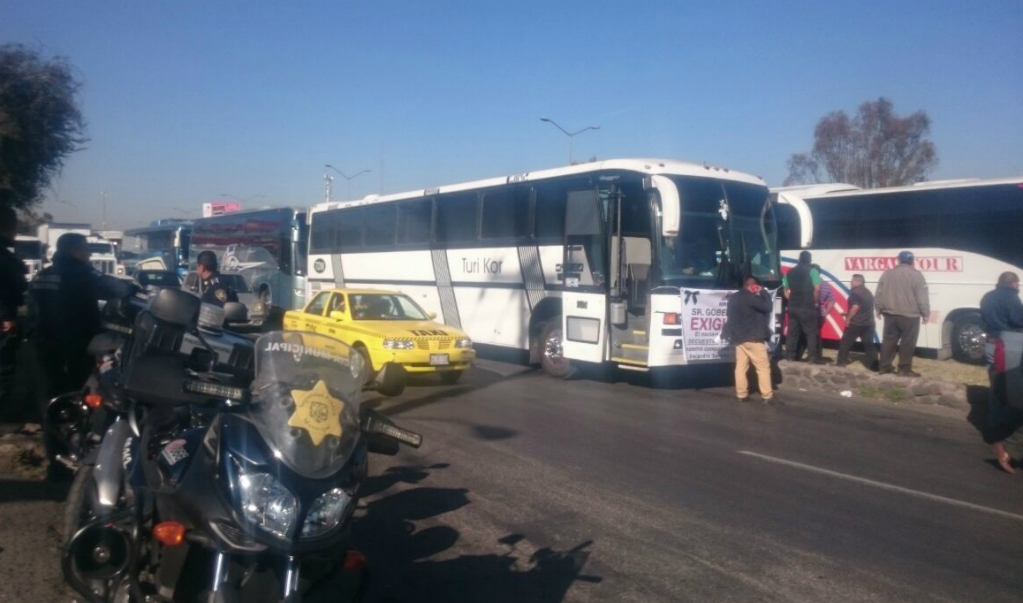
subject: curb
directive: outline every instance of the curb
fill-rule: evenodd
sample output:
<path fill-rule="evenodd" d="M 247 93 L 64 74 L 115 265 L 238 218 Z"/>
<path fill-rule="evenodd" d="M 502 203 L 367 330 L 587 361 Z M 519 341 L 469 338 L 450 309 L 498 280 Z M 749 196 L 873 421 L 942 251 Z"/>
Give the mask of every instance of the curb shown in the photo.
<path fill-rule="evenodd" d="M 936 405 L 965 410 L 970 408 L 966 385 L 928 378 L 908 378 L 890 374 L 881 375 L 828 365 L 814 365 L 783 360 L 778 365 L 782 375 L 784 385 L 802 389 L 813 389 L 835 393 L 850 392 L 858 396 L 895 402 L 923 405 Z"/>

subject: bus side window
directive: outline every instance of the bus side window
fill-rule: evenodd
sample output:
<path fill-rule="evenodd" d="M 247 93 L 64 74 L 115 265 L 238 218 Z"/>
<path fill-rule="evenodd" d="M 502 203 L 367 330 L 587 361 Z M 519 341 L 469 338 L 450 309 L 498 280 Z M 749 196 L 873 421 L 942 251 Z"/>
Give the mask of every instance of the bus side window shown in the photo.
<path fill-rule="evenodd" d="M 607 250 L 603 229 L 604 215 L 602 211 L 602 202 L 595 189 L 568 191 L 566 209 L 565 232 L 568 251 L 566 255 L 566 281 L 572 272 L 579 276 L 579 285 L 603 287 L 607 284 Z"/>
<path fill-rule="evenodd" d="M 530 190 L 523 185 L 510 188 L 501 188 L 483 193 L 482 205 L 482 235 L 483 239 L 506 238 L 520 238 L 528 235 L 529 206 Z"/>
<path fill-rule="evenodd" d="M 534 187 L 535 195 L 535 205 L 534 212 L 535 218 L 534 235 L 535 239 L 546 239 L 557 240 L 559 245 L 564 238 L 565 226 L 566 192 L 563 187 L 554 185 Z"/>
<path fill-rule="evenodd" d="M 363 209 L 362 207 L 344 209 L 339 212 L 336 233 L 335 245 L 343 249 L 351 249 L 363 246 Z"/>
<path fill-rule="evenodd" d="M 397 243 L 402 244 L 424 244 L 429 242 L 431 229 L 432 200 L 428 198 L 404 202 L 398 204 L 398 224 Z"/>
<path fill-rule="evenodd" d="M 395 243 L 396 225 L 397 227 L 396 205 L 392 203 L 383 203 L 364 207 L 365 245 L 369 247 L 390 247 Z"/>
<path fill-rule="evenodd" d="M 478 210 L 477 194 L 473 193 L 458 193 L 436 197 L 436 226 L 434 236 L 435 242 L 442 244 L 474 242 L 477 238 Z"/>
<path fill-rule="evenodd" d="M 774 208 L 777 221 L 777 243 L 780 250 L 795 250 L 800 248 L 800 239 L 801 225 L 798 213 L 796 209 L 790 205 L 775 203 Z"/>

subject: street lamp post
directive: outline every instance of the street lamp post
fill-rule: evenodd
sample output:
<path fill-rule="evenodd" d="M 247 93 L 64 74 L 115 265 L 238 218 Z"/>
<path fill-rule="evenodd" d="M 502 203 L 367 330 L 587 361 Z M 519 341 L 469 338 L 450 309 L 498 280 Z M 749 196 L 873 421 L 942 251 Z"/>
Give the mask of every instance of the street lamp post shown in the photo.
<path fill-rule="evenodd" d="M 577 135 L 589 130 L 599 130 L 601 126 L 588 126 L 576 131 L 572 132 L 567 131 L 554 121 L 551 119 L 545 117 L 541 117 L 540 120 L 551 124 L 565 134 L 569 140 L 569 149 L 568 153 L 569 165 L 572 165 L 572 160 L 573 138 Z"/>
<path fill-rule="evenodd" d="M 346 198 L 350 198 L 350 181 L 362 174 L 371 172 L 371 169 L 364 169 L 349 176 L 333 166 L 329 164 L 324 164 L 324 167 L 333 170 L 346 179 Z M 331 199 L 331 191 L 332 179 L 329 175 L 325 175 L 326 185 L 326 195 L 328 203 Z"/>

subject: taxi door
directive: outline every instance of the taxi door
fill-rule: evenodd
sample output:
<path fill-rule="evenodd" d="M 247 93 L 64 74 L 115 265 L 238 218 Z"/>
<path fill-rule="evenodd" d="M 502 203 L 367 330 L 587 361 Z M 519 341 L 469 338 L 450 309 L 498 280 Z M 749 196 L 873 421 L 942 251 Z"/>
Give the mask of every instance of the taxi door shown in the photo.
<path fill-rule="evenodd" d="M 296 324 L 290 327 L 298 330 L 316 333 L 325 332 L 326 326 L 324 323 L 324 313 L 329 297 L 332 293 L 328 291 L 324 291 L 317 294 L 302 311 L 296 314 Z"/>
<path fill-rule="evenodd" d="M 340 327 L 344 321 L 349 319 L 346 310 L 347 306 L 346 301 L 346 296 L 342 293 L 336 292 L 331 294 L 329 301 L 327 303 L 323 316 L 321 317 L 322 329 L 318 332 L 336 339 L 340 339 L 344 330 Z"/>

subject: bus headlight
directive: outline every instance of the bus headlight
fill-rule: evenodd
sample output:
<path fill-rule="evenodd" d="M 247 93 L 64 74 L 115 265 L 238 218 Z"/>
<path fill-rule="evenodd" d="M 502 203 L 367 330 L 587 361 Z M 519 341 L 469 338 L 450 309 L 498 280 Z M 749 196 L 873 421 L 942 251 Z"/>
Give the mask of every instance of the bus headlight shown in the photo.
<path fill-rule="evenodd" d="M 415 346 L 414 342 L 410 340 L 406 340 L 385 338 L 383 341 L 382 348 L 390 350 L 409 350 L 414 348 Z"/>
<path fill-rule="evenodd" d="M 472 343 L 471 339 L 467 338 L 460 338 L 455 341 L 455 347 L 462 349 L 472 349 Z"/>

